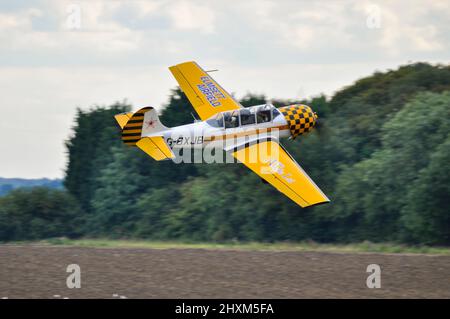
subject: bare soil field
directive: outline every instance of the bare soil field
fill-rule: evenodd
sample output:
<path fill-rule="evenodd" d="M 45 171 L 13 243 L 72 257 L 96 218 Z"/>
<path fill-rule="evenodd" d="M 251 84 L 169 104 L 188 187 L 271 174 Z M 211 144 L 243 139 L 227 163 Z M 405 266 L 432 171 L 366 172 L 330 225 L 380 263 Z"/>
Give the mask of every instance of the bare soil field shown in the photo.
<path fill-rule="evenodd" d="M 18 245 L 0 245 L 0 298 L 193 298 L 450 298 L 450 256 L 436 255 L 346 253 L 276 251 L 256 251 L 189 249 L 84 248 L 78 247 Z M 369 264 L 378 264 L 381 268 L 381 289 L 369 289 L 366 285 L 367 274 L 366 269 Z M 81 288 L 68 289 L 66 285 L 67 274 L 66 269 L 69 264 L 78 264 L 81 269 Z"/>

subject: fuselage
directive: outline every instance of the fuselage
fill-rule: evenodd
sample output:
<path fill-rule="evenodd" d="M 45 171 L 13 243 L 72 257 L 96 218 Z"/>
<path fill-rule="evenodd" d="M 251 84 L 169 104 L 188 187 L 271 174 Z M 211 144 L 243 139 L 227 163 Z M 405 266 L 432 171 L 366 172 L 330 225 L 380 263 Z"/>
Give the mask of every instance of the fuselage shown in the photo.
<path fill-rule="evenodd" d="M 264 105 L 259 105 L 232 111 L 218 113 L 211 118 L 205 121 L 197 121 L 193 123 L 170 128 L 159 133 L 172 149 L 183 148 L 224 148 L 228 145 L 238 144 L 256 138 L 278 138 L 295 137 L 312 129 L 315 123 L 317 117 L 310 107 L 305 105 L 294 105 L 283 107 L 277 109 L 271 104 Z"/>

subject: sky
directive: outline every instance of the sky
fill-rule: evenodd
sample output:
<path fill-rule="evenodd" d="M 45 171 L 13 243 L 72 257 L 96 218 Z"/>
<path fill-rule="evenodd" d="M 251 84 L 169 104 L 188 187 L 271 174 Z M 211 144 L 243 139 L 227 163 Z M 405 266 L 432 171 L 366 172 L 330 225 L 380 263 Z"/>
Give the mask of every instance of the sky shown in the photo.
<path fill-rule="evenodd" d="M 0 8 L 0 177 L 62 178 L 67 160 L 64 143 L 70 136 L 77 107 L 85 109 L 95 105 L 107 105 L 126 99 L 136 110 L 143 106 L 151 105 L 159 109 L 166 103 L 170 90 L 178 85 L 167 67 L 193 59 L 205 69 L 219 69 L 211 75 L 227 90 L 239 98 L 250 92 L 266 95 L 268 99 L 281 98 L 285 99 L 308 98 L 323 93 L 329 96 L 361 77 L 417 61 L 448 64 L 450 60 L 450 0 L 353 1 L 349 0 L 319 1 L 248 0 L 244 1 L 188 1 L 184 0 L 124 1 L 2 0 Z"/>

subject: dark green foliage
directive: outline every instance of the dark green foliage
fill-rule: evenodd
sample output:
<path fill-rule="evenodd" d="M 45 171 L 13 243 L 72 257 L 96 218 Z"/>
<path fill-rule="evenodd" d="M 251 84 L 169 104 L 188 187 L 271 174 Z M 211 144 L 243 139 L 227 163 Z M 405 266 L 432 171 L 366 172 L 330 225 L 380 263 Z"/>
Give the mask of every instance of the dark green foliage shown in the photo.
<path fill-rule="evenodd" d="M 34 187 L 36 188 L 19 189 L 13 190 L 7 195 L 0 198 L 0 241 L 25 240 L 39 239 L 62 236 L 75 237 L 80 234 L 79 226 L 83 224 L 81 217 L 81 213 L 77 201 L 65 191 L 51 189 L 44 187 Z"/>
<path fill-rule="evenodd" d="M 333 112 L 333 117 L 336 121 L 334 127 L 334 137 L 330 142 L 335 145 L 343 147 L 344 151 L 340 153 L 340 162 L 345 164 L 354 163 L 368 157 L 381 143 L 381 129 L 386 122 L 396 114 L 404 105 L 408 101 L 419 92 L 424 91 L 440 92 L 446 90 L 450 90 L 450 66 L 433 66 L 423 63 L 418 63 L 401 67 L 397 70 L 384 73 L 377 72 L 372 76 L 359 80 L 353 85 L 338 92 L 330 101 L 330 108 Z M 340 142 L 334 141 L 339 138 Z"/>
<path fill-rule="evenodd" d="M 446 173 L 445 164 L 440 168 L 443 174 L 439 180 L 434 181 L 429 179 L 431 160 L 432 156 L 445 156 L 445 150 L 443 146 L 450 131 L 450 92 L 441 94 L 431 93 L 420 94 L 409 103 L 382 127 L 382 146 L 367 159 L 345 169 L 339 176 L 336 187 L 336 205 L 330 211 L 336 218 L 346 220 L 343 227 L 347 230 L 342 234 L 342 238 L 351 240 L 366 237 L 379 241 L 386 240 L 398 240 L 400 232 L 407 232 L 404 238 L 416 238 L 415 234 L 410 233 L 410 229 L 416 229 L 417 225 L 413 225 L 414 220 L 420 222 L 417 218 L 426 212 L 425 207 L 433 212 L 427 215 L 427 223 L 434 224 L 436 219 L 440 221 L 448 217 L 448 212 L 444 202 L 439 202 L 438 197 L 442 198 L 442 187 L 447 187 L 449 180 L 445 183 Z M 431 190 L 431 195 L 435 187 L 441 190 L 436 196 L 428 196 L 429 206 L 422 200 L 426 197 L 416 190 L 424 188 Z M 350 222 L 355 222 L 354 230 L 348 230 L 346 224 Z M 399 220 L 403 213 L 403 221 L 408 221 L 406 225 Z M 422 183 L 428 179 L 427 185 Z M 442 157 L 434 160 L 439 162 Z"/>
<path fill-rule="evenodd" d="M 240 102 L 242 106 L 247 107 L 253 106 L 256 105 L 260 105 L 266 103 L 266 97 L 263 95 L 258 95 L 248 94 L 242 98 Z"/>
<path fill-rule="evenodd" d="M 86 232 L 92 235 L 100 235 L 104 236 L 110 234 L 114 236 L 125 236 L 130 233 L 137 219 L 137 212 L 135 208 L 135 195 L 143 191 L 142 186 L 145 177 L 140 174 L 136 168 L 141 163 L 139 156 L 136 156 L 138 151 L 136 148 L 130 149 L 123 147 L 111 148 L 111 160 L 109 164 L 101 170 L 96 182 L 97 187 L 92 198 L 92 212 L 87 218 Z"/>
<path fill-rule="evenodd" d="M 450 241 L 450 215 L 449 211 L 450 177 L 450 171 L 448 168 L 450 161 L 450 135 L 448 135 L 445 141 L 437 147 L 430 157 L 430 161 L 426 168 L 422 169 L 416 179 L 410 186 L 406 199 L 406 203 L 402 209 L 402 213 L 401 222 L 404 227 L 404 239 L 412 242 L 419 243 L 449 245 Z"/>
<path fill-rule="evenodd" d="M 184 93 L 178 88 L 171 90 L 171 94 L 169 97 L 169 101 L 165 107 L 160 117 L 161 122 L 165 125 L 169 127 L 177 126 L 186 124 L 194 122 L 194 116 L 198 119 L 197 115 L 188 100 Z"/>
<path fill-rule="evenodd" d="M 114 116 L 116 114 L 129 111 L 132 107 L 125 103 L 116 103 L 108 108 L 102 107 L 97 107 L 87 111 L 77 110 L 76 125 L 73 129 L 73 136 L 66 142 L 66 146 L 69 158 L 64 185 L 69 192 L 78 200 L 85 211 L 90 211 L 92 198 L 100 171 L 111 159 L 111 154 L 110 149 L 114 146 L 122 146 L 122 142 L 120 138 L 120 128 L 115 121 Z"/>

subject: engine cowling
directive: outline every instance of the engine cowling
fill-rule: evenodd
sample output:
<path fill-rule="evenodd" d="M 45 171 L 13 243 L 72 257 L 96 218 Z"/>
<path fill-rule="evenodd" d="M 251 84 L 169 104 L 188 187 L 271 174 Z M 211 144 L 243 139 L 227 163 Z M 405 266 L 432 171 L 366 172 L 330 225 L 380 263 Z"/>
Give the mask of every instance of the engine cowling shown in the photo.
<path fill-rule="evenodd" d="M 311 131 L 315 125 L 318 117 L 316 113 L 309 106 L 301 104 L 295 104 L 293 105 L 285 106 L 278 109 L 284 116 L 286 120 L 290 130 L 292 138 L 295 138 L 299 135 L 304 134 Z"/>

